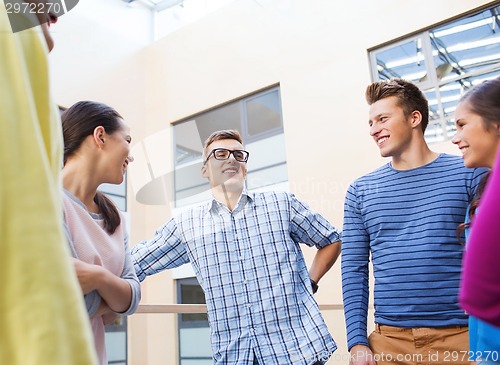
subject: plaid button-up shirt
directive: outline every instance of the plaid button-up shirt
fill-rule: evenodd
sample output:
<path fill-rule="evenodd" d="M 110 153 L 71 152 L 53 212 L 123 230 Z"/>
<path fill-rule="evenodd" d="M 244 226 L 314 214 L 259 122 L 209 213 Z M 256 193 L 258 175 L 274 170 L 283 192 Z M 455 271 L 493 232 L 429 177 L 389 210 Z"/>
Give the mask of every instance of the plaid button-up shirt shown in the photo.
<path fill-rule="evenodd" d="M 250 193 L 244 192 L 233 212 L 214 199 L 202 206 L 185 211 L 162 226 L 151 240 L 142 242 L 133 247 L 132 252 L 137 274 L 141 282 L 146 276 L 190 262 L 205 293 L 210 327 L 214 364 L 251 365 L 255 354 L 259 363 L 268 365 L 299 364 L 307 365 L 320 361 L 326 361 L 336 349 L 336 345 L 329 333 L 312 294 L 308 270 L 298 243 L 303 243 L 320 248 L 341 239 L 341 233 L 320 215 L 311 211 L 292 194 L 281 192 Z"/>

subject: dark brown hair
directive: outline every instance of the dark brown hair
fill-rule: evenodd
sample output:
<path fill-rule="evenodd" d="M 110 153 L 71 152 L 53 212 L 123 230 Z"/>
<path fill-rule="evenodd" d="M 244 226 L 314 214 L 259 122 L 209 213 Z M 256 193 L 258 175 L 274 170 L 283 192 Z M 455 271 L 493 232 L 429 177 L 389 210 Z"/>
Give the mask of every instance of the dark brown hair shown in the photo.
<path fill-rule="evenodd" d="M 87 136 L 92 135 L 96 127 L 102 126 L 107 133 L 111 134 L 119 130 L 122 126 L 120 119 L 122 119 L 121 115 L 112 108 L 104 104 L 91 101 L 80 101 L 75 104 L 64 111 L 61 117 L 64 141 L 64 164 L 80 147 Z M 121 222 L 120 216 L 118 210 L 112 201 L 101 192 L 97 191 L 94 197 L 94 201 L 97 205 L 104 219 L 104 228 L 109 234 L 113 234 Z"/>
<path fill-rule="evenodd" d="M 486 129 L 490 129 L 494 123 L 500 123 L 500 77 L 485 81 L 468 90 L 459 100 L 459 104 L 463 103 L 467 103 L 467 106 L 471 112 L 480 116 L 483 123 Z M 480 201 L 483 192 L 489 178 L 490 172 L 488 172 L 482 177 L 473 200 L 471 201 L 469 209 L 469 220 L 471 221 L 474 216 Z M 460 240 L 461 235 L 466 229 L 470 227 L 470 222 L 459 225 L 457 229 L 457 236 Z"/>
<path fill-rule="evenodd" d="M 482 177 L 477 187 L 475 195 L 469 206 L 469 210 L 468 215 L 469 221 L 461 224 L 457 227 L 456 232 L 457 237 L 460 242 L 462 242 L 461 238 L 466 229 L 469 229 L 473 218 L 479 205 L 481 197 L 483 193 L 487 183 L 491 171 L 487 171 Z"/>
<path fill-rule="evenodd" d="M 422 91 L 414 84 L 407 80 L 396 78 L 393 79 L 374 82 L 367 87 L 365 94 L 366 101 L 370 105 L 382 99 L 393 96 L 397 97 L 399 106 L 403 108 L 404 113 L 406 117 L 409 117 L 413 111 L 419 111 L 422 116 L 421 127 L 424 133 L 429 121 L 429 114 L 428 101 Z"/>
<path fill-rule="evenodd" d="M 500 76 L 494 79 L 484 81 L 470 89 L 463 95 L 459 101 L 459 103 L 466 103 L 471 112 L 480 116 L 487 129 L 489 129 L 493 123 L 500 123 Z"/>

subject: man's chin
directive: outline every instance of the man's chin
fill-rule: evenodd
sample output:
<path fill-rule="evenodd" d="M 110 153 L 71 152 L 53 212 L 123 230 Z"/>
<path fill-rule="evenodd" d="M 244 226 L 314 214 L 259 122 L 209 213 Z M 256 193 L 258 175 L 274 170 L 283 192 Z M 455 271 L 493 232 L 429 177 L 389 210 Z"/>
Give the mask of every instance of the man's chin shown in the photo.
<path fill-rule="evenodd" d="M 221 182 L 219 185 L 226 190 L 235 191 L 242 190 L 244 186 L 244 181 L 243 179 L 242 181 L 240 177 L 234 177 Z"/>
<path fill-rule="evenodd" d="M 393 155 L 390 152 L 390 151 L 381 150 L 379 151 L 381 156 L 382 157 L 387 158 L 385 157 L 390 157 Z"/>

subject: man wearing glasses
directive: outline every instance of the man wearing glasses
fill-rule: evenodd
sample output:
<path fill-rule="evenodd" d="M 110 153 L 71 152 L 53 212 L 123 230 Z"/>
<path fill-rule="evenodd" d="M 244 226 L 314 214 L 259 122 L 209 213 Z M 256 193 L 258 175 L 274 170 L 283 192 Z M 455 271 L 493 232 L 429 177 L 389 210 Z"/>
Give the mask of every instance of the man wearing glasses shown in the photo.
<path fill-rule="evenodd" d="M 190 262 L 205 293 L 210 326 L 214 364 L 268 365 L 295 364 L 309 365 L 324 364 L 336 348 L 313 296 L 318 281 L 333 265 L 340 253 L 340 232 L 321 216 L 311 211 L 292 194 L 283 192 L 250 193 L 245 189 L 246 165 L 250 154 L 244 150 L 239 132 L 232 130 L 215 131 L 204 144 L 204 163 L 201 170 L 202 176 L 209 180 L 213 197 L 210 201 L 198 207 L 190 209 L 173 218 L 159 228 L 151 240 L 138 243 L 132 250 L 137 275 L 142 282 L 146 276 Z M 308 271 L 298 243 L 304 243 L 318 248 L 313 264 Z"/>

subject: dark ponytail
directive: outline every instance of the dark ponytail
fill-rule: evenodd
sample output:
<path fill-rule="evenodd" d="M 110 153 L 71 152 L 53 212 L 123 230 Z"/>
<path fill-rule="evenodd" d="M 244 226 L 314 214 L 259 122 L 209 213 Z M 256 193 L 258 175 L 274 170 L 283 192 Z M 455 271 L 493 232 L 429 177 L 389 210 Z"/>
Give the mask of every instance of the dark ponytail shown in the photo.
<path fill-rule="evenodd" d="M 97 205 L 104 219 L 104 228 L 109 234 L 113 234 L 121 223 L 121 219 L 118 211 L 115 205 L 106 195 L 101 192 L 97 191 L 94 197 L 94 201 Z"/>

